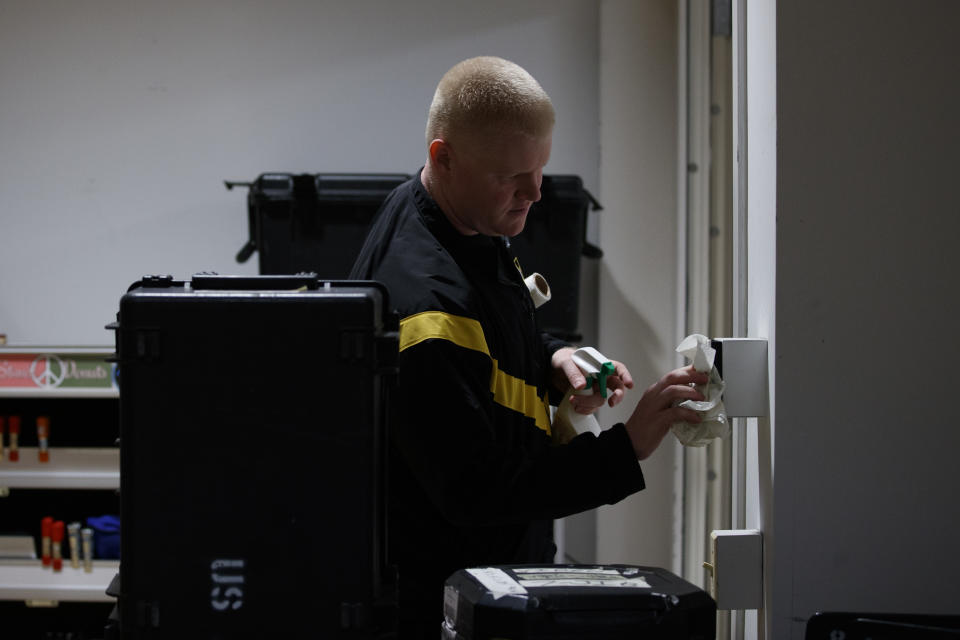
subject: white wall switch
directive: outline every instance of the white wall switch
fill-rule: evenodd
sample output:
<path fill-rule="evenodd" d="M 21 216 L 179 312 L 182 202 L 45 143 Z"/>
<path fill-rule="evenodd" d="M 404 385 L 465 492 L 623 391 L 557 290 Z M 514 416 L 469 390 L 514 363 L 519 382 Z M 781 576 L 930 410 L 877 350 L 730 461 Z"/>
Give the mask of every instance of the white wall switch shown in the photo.
<path fill-rule="evenodd" d="M 766 339 L 744 338 L 714 338 L 710 344 L 716 351 L 714 363 L 725 384 L 723 402 L 728 417 L 760 417 L 769 415 L 767 343 Z"/>
<path fill-rule="evenodd" d="M 716 602 L 718 610 L 735 610 L 758 609 L 762 607 L 763 594 L 762 575 L 762 533 L 754 528 L 744 530 L 714 530 L 711 534 L 711 561 L 703 564 L 709 571 L 709 592 Z"/>

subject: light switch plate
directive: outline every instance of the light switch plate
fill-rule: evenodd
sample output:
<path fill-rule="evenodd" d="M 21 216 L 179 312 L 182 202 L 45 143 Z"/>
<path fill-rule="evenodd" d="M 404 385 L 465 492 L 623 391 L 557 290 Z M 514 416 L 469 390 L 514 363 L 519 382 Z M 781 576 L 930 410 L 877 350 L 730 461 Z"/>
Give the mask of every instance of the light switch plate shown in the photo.
<path fill-rule="evenodd" d="M 727 417 L 760 417 L 769 415 L 767 340 L 754 338 L 714 338 L 710 344 L 716 351 L 714 363 L 725 385 L 723 399 Z"/>
<path fill-rule="evenodd" d="M 711 561 L 707 567 L 710 573 L 709 586 L 710 593 L 720 610 L 741 610 L 761 608 L 763 595 L 762 558 L 762 533 L 754 528 L 742 530 L 714 530 L 711 534 Z"/>

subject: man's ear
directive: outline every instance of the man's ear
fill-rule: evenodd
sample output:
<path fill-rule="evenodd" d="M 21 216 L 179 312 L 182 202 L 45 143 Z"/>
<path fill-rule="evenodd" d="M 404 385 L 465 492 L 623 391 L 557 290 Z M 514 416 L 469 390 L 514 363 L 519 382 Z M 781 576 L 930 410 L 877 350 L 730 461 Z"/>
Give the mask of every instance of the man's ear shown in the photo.
<path fill-rule="evenodd" d="M 449 172 L 452 167 L 452 150 L 449 144 L 442 139 L 437 138 L 432 141 L 428 148 L 431 163 L 438 171 Z"/>

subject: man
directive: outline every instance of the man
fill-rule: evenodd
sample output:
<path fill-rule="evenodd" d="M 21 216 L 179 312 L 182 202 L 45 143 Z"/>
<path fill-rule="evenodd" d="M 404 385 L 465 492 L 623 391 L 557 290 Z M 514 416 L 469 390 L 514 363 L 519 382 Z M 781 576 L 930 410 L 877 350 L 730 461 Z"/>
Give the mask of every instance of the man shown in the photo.
<path fill-rule="evenodd" d="M 542 171 L 550 156 L 554 113 L 550 99 L 537 82 L 521 67 L 500 58 L 482 57 L 459 62 L 440 80 L 427 118 L 427 161 L 420 173 L 387 197 L 350 276 L 384 282 L 400 315 L 399 418 L 391 428 L 391 507 L 389 537 L 391 556 L 398 567 L 401 637 L 436 637 L 442 617 L 442 584 L 455 569 L 481 565 L 553 561 L 552 519 L 615 502 L 645 487 L 638 461 L 651 455 L 675 421 L 699 422 L 696 413 L 673 405 L 681 399 L 703 399 L 690 384 L 707 380 L 688 367 L 669 373 L 646 391 L 626 424 L 618 424 L 599 435 L 583 434 L 560 446 L 551 442 L 548 400 L 570 387 L 583 388 L 586 380 L 570 359 L 574 349 L 538 330 L 533 303 L 506 240 L 522 231 L 531 204 L 539 200 Z M 609 379 L 611 407 L 634 385 L 625 366 L 616 362 L 616 374 Z M 576 397 L 578 411 L 589 414 L 604 401 L 597 395 Z"/>

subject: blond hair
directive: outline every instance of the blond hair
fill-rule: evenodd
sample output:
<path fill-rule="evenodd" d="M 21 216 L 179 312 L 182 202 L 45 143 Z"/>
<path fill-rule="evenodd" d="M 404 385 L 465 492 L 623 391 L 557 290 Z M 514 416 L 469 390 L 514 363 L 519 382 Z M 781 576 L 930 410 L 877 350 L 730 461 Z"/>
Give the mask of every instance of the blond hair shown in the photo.
<path fill-rule="evenodd" d="M 488 131 L 492 129 L 518 131 L 538 138 L 551 133 L 555 118 L 554 111 L 550 98 L 540 85 L 526 70 L 512 62 L 497 57 L 483 56 L 464 60 L 450 69 L 439 82 L 430 107 L 426 130 L 427 145 L 437 138 L 449 139 L 463 133 Z"/>

